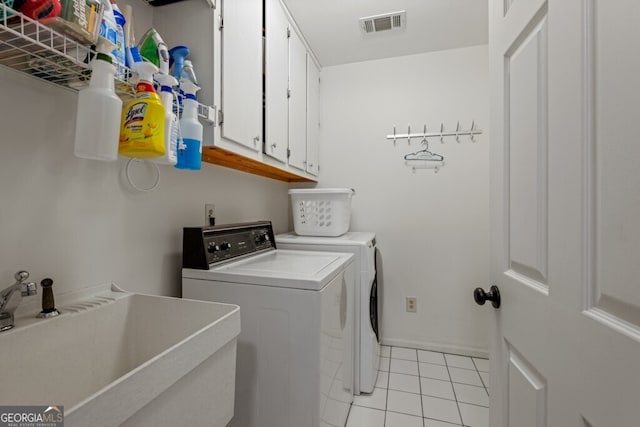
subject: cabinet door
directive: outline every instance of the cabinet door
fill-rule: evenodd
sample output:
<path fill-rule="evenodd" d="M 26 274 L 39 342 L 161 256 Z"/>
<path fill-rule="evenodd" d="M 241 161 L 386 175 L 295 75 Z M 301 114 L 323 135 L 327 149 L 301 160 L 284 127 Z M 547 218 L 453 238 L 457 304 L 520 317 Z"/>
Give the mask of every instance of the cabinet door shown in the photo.
<path fill-rule="evenodd" d="M 266 9 L 266 39 L 265 60 L 266 64 L 265 77 L 265 136 L 264 153 L 282 162 L 286 162 L 287 156 L 288 133 L 287 126 L 288 121 L 287 102 L 288 68 L 288 23 L 287 18 L 279 0 L 267 0 L 265 5 Z"/>
<path fill-rule="evenodd" d="M 289 86 L 290 90 L 289 107 L 289 146 L 290 152 L 289 165 L 295 167 L 304 171 L 307 161 L 307 90 L 307 54 L 306 49 L 301 39 L 296 32 L 292 30 L 289 42 Z"/>
<path fill-rule="evenodd" d="M 222 32 L 222 66 L 221 107 L 224 116 L 221 128 L 222 137 L 257 151 L 261 150 L 262 122 L 262 0 L 225 0 L 222 4 L 223 27 Z"/>
<path fill-rule="evenodd" d="M 309 54 L 307 54 L 307 160 L 306 171 L 313 175 L 318 176 L 319 172 L 319 137 L 320 115 L 319 102 L 320 104 L 320 71 Z"/>

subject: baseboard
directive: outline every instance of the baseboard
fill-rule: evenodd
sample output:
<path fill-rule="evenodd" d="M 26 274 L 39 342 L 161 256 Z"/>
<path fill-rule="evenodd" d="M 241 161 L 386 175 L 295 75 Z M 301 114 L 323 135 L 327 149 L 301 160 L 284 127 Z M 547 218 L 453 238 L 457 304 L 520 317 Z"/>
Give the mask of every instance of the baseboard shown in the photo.
<path fill-rule="evenodd" d="M 434 343 L 388 338 L 384 338 L 381 340 L 383 345 L 414 348 L 425 350 L 436 351 L 444 353 L 453 354 L 476 357 L 487 358 L 489 357 L 489 353 L 487 349 L 473 347 L 452 345 L 439 343 Z"/>

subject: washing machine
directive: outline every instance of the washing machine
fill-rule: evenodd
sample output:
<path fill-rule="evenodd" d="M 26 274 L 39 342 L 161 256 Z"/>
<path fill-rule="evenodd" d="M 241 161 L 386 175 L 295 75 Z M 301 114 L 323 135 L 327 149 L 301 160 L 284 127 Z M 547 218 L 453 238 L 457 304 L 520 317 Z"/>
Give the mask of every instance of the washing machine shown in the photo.
<path fill-rule="evenodd" d="M 184 229 L 182 284 L 183 298 L 236 304 L 240 306 L 241 331 L 238 337 L 234 418 L 229 425 L 237 427 L 318 427 L 345 426 L 353 396 L 354 360 L 354 298 L 355 276 L 354 255 L 350 253 L 318 252 L 276 249 L 271 222 L 259 222 Z"/>
<path fill-rule="evenodd" d="M 280 234 L 275 237 L 277 245 L 280 249 L 339 252 L 346 252 L 355 254 L 356 286 L 355 297 L 356 301 L 355 316 L 355 336 L 356 342 L 354 375 L 354 394 L 371 393 L 375 386 L 380 364 L 380 346 L 379 327 L 380 323 L 378 293 L 378 284 L 376 266 L 376 241 L 375 234 L 370 232 L 348 232 L 340 237 L 320 237 L 300 236 L 293 233 Z"/>

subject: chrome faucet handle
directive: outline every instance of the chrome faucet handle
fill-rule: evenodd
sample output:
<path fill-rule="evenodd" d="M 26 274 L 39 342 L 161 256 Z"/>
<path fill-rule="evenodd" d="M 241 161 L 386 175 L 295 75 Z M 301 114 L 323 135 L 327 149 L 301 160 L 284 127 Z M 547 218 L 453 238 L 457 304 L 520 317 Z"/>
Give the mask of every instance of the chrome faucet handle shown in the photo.
<path fill-rule="evenodd" d="M 22 270 L 17 272 L 16 272 L 14 276 L 16 281 L 15 283 L 9 286 L 0 292 L 0 311 L 4 311 L 7 301 L 16 289 L 23 284 L 24 280 L 26 280 L 29 276 L 29 272 Z"/>
<path fill-rule="evenodd" d="M 0 332 L 13 328 L 14 324 L 14 313 L 21 301 L 22 297 L 36 294 L 37 290 L 36 284 L 32 282 L 28 283 L 24 282 L 29 276 L 29 272 L 21 270 L 14 275 L 16 282 L 0 292 Z"/>
<path fill-rule="evenodd" d="M 14 276 L 17 281 L 17 283 L 21 283 L 29 277 L 29 272 L 22 270 L 17 272 L 16 272 Z"/>

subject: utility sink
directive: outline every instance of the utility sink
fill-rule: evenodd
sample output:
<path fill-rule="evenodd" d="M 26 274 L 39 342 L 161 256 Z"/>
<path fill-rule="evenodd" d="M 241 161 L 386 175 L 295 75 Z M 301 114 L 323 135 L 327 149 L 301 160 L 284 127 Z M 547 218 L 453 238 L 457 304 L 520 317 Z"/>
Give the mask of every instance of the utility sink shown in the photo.
<path fill-rule="evenodd" d="M 233 416 L 236 354 L 236 338 L 240 331 L 240 309 L 235 305 L 129 293 L 112 284 L 55 297 L 61 316 L 48 319 L 36 319 L 35 315 L 39 310 L 39 297 L 24 302 L 17 312 L 14 329 L 0 333 L 0 405 L 64 405 L 65 427 L 137 426 L 226 426 Z"/>

